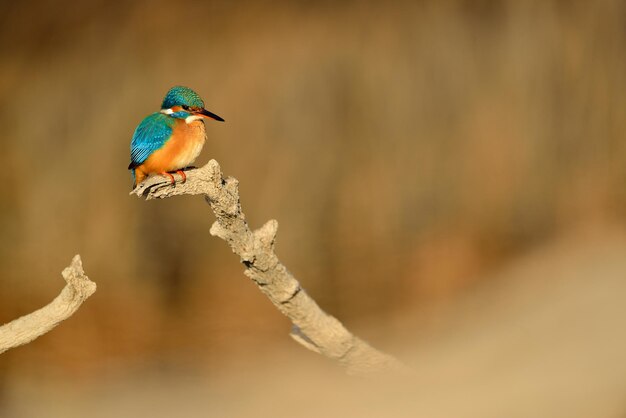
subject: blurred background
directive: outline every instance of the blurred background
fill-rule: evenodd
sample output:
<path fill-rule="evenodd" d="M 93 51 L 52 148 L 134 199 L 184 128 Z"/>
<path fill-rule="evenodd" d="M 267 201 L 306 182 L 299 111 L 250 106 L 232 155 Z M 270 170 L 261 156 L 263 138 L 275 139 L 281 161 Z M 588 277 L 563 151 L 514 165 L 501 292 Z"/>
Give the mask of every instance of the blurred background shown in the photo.
<path fill-rule="evenodd" d="M 0 18 L 0 110 L 3 180 L 0 184 L 0 324 L 46 305 L 65 286 L 60 273 L 77 252 L 98 290 L 73 317 L 42 338 L 0 356 L 0 417 L 177 416 L 469 416 L 626 417 L 626 229 L 626 3 L 619 1 L 428 0 L 388 2 L 273 1 L 133 2 L 39 0 L 5 3 Z M 192 87 L 226 123 L 207 123 L 208 141 L 197 164 L 216 158 L 226 175 L 238 177 L 243 208 L 253 229 L 271 218 L 279 220 L 277 254 L 319 304 L 360 336 L 412 365 L 418 374 L 408 382 L 378 382 L 375 386 L 345 378 L 333 365 L 289 340 L 289 324 L 243 274 L 243 268 L 224 242 L 208 234 L 214 216 L 201 197 L 184 197 L 149 203 L 130 196 L 129 143 L 136 126 L 145 115 L 157 111 L 168 88 L 178 84 Z"/>

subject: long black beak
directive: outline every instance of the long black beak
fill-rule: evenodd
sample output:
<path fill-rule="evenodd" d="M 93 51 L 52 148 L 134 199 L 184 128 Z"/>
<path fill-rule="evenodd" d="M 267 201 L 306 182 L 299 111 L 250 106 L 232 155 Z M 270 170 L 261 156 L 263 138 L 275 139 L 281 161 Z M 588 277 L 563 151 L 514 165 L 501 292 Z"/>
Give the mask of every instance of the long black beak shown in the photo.
<path fill-rule="evenodd" d="M 224 122 L 224 119 L 217 115 L 205 109 L 202 109 L 195 113 L 198 113 L 202 115 L 213 119 L 222 122 Z"/>

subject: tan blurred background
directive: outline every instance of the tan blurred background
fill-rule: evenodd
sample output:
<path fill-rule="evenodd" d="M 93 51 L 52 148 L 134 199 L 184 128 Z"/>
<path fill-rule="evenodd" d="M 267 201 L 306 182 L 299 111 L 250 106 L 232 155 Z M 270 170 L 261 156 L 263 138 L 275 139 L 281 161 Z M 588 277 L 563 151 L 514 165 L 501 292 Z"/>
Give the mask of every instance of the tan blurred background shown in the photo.
<path fill-rule="evenodd" d="M 4 3 L 0 17 L 0 111 L 3 176 L 0 188 L 0 324 L 47 304 L 64 285 L 59 272 L 80 252 L 87 273 L 99 290 L 70 320 L 39 340 L 0 356 L 0 416 L 258 416 L 334 416 L 315 407 L 294 413 L 287 402 L 331 406 L 335 400 L 357 416 L 565 416 L 626 417 L 625 307 L 626 285 L 626 3 L 618 1 L 515 1 L 319 2 L 139 1 L 116 5 L 106 1 L 44 1 Z M 217 158 L 226 174 L 239 178 L 243 207 L 253 228 L 274 217 L 280 224 L 276 252 L 321 306 L 376 346 L 399 355 L 418 370 L 419 379 L 400 384 L 370 408 L 361 391 L 324 361 L 288 340 L 289 325 L 242 273 L 243 268 L 224 243 L 207 232 L 214 218 L 200 197 L 146 203 L 130 197 L 129 144 L 134 128 L 144 116 L 157 110 L 166 91 L 177 83 L 193 87 L 226 123 L 207 126 L 209 139 L 198 164 Z M 329 387 L 329 381 L 342 385 L 340 400 Z"/>

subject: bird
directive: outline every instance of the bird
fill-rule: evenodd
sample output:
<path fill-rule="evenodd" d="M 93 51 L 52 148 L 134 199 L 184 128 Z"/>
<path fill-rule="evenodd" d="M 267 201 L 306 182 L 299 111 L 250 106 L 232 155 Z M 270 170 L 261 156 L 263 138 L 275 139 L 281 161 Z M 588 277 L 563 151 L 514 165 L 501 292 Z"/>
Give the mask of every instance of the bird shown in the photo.
<path fill-rule="evenodd" d="M 223 118 L 205 109 L 205 103 L 198 94 L 190 88 L 182 86 L 174 86 L 167 93 L 161 105 L 161 110 L 146 117 L 140 122 L 133 134 L 130 146 L 130 163 L 128 168 L 131 172 L 134 188 L 149 176 L 153 174 L 158 174 L 168 177 L 173 186 L 176 182 L 172 172 L 180 173 L 183 183 L 187 180 L 183 169 L 189 167 L 199 155 L 206 140 L 206 133 L 204 120 L 211 119 L 223 122 Z"/>

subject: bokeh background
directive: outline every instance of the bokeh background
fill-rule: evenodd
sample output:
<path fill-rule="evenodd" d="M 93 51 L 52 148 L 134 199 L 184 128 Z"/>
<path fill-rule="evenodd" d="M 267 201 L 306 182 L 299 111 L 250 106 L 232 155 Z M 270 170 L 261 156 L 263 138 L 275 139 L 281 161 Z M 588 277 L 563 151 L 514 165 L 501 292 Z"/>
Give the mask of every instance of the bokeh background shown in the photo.
<path fill-rule="evenodd" d="M 0 16 L 0 110 L 3 180 L 0 185 L 0 322 L 7 322 L 47 304 L 64 285 L 60 272 L 78 252 L 98 290 L 72 318 L 36 342 L 0 355 L 0 413 L 3 417 L 166 416 L 540 416 L 626 417 L 626 231 L 626 3 L 619 1 L 426 0 L 389 2 L 271 1 L 132 1 L 4 2 Z M 242 267 L 223 241 L 208 235 L 214 217 L 202 199 L 193 196 L 148 203 L 130 196 L 129 141 L 142 117 L 157 110 L 167 89 L 178 84 L 193 87 L 226 123 L 208 123 L 208 142 L 197 164 L 216 158 L 225 173 L 239 179 L 243 208 L 253 228 L 274 217 L 280 224 L 276 253 L 322 307 L 375 346 L 398 355 L 418 371 L 410 382 L 386 382 L 383 388 L 344 378 L 331 364 L 288 340 L 289 325 L 242 273 Z"/>

